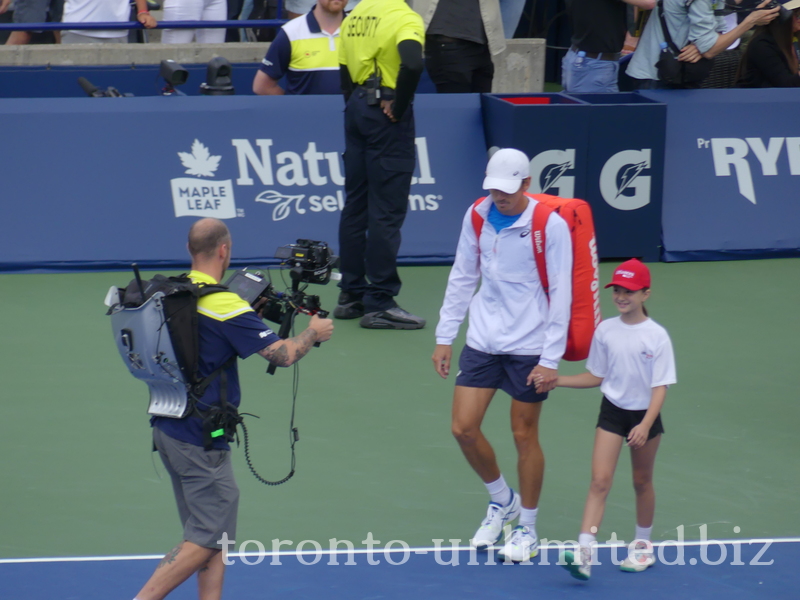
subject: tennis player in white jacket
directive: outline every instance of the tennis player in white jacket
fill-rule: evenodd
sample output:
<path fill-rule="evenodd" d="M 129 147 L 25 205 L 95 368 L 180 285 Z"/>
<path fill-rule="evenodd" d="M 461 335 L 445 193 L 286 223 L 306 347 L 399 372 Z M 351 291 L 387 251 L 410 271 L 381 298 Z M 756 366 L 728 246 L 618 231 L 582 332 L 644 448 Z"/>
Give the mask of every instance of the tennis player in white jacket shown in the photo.
<path fill-rule="evenodd" d="M 491 497 L 486 517 L 470 542 L 478 549 L 488 549 L 501 539 L 504 525 L 519 517 L 519 522 L 499 552 L 502 560 L 520 562 L 537 556 L 539 546 L 535 526 L 544 469 L 544 458 L 537 434 L 542 402 L 556 383 L 558 365 L 565 351 L 572 294 L 571 286 L 572 256 L 570 234 L 563 218 L 552 212 L 545 227 L 545 255 L 549 289 L 549 298 L 538 275 L 532 240 L 532 216 L 537 201 L 526 193 L 530 184 L 528 156 L 516 149 L 501 149 L 490 158 L 483 186 L 491 196 L 465 214 L 455 260 L 449 278 L 437 330 L 433 360 L 436 371 L 445 379 L 449 374 L 453 342 L 469 310 L 468 342 L 461 353 L 453 400 L 452 431 L 470 465 L 482 479 Z M 498 388 L 511 395 L 511 426 L 517 450 L 519 494 L 509 487 L 499 469 L 492 447 L 481 431 L 482 420 Z M 472 211 L 479 214 L 480 233 L 477 237 Z M 534 377 L 542 379 L 538 394 L 533 384 Z"/>

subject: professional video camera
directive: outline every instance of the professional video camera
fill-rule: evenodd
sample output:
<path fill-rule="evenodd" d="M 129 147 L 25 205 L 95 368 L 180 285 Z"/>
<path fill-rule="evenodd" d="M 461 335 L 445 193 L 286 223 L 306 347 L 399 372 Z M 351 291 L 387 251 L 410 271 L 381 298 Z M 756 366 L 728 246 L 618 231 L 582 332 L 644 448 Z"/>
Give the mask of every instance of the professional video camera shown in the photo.
<path fill-rule="evenodd" d="M 133 97 L 133 94 L 120 92 L 117 88 L 109 87 L 105 90 L 98 88 L 90 82 L 84 77 L 78 77 L 77 82 L 89 97 Z"/>
<path fill-rule="evenodd" d="M 289 335 L 293 321 L 297 313 L 327 317 L 328 311 L 321 309 L 319 296 L 306 294 L 305 290 L 310 283 L 324 285 L 339 274 L 332 274 L 332 269 L 338 266 L 338 257 L 334 256 L 327 243 L 299 238 L 296 243 L 279 247 L 274 257 L 282 260 L 281 266 L 290 268 L 291 288 L 284 291 L 277 291 L 268 277 L 259 271 L 246 268 L 235 272 L 225 283 L 227 287 L 245 300 L 258 311 L 266 319 L 281 325 L 277 335 L 285 340 Z M 273 366 L 268 372 L 274 372 Z"/>

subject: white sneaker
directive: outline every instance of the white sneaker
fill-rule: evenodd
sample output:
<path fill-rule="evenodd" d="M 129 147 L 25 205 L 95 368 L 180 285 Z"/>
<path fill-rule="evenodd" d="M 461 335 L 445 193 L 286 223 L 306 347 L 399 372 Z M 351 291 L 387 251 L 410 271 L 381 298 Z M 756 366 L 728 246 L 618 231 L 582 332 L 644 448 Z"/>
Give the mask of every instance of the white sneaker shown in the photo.
<path fill-rule="evenodd" d="M 592 548 L 588 546 L 581 546 L 578 559 L 572 551 L 567 551 L 563 552 L 560 558 L 560 563 L 564 563 L 562 566 L 575 578 L 584 581 L 589 580 L 591 573 Z"/>
<path fill-rule="evenodd" d="M 538 539 L 532 530 L 526 526 L 517 526 L 513 530 L 506 543 L 499 553 L 500 558 L 505 561 L 518 562 L 524 562 L 538 555 L 539 547 Z"/>
<path fill-rule="evenodd" d="M 652 545 L 649 541 L 643 540 L 638 540 L 633 549 L 629 551 L 628 556 L 624 559 L 620 565 L 620 570 L 626 572 L 641 572 L 654 565 L 656 561 Z"/>
<path fill-rule="evenodd" d="M 477 549 L 487 549 L 495 544 L 502 536 L 504 526 L 518 517 L 520 513 L 521 501 L 519 494 L 511 490 L 512 498 L 508 505 L 503 506 L 495 502 L 490 502 L 488 508 L 486 517 L 477 531 L 471 541 L 471 545 Z"/>

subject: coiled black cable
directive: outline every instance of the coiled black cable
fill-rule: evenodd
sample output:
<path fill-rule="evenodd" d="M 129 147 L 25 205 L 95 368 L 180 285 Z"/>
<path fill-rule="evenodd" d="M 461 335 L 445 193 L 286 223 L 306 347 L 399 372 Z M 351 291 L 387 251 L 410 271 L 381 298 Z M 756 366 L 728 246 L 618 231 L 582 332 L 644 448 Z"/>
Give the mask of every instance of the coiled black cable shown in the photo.
<path fill-rule="evenodd" d="M 295 473 L 296 460 L 295 445 L 299 438 L 299 431 L 294 425 L 296 402 L 299 386 L 299 365 L 296 361 L 293 366 L 292 399 L 292 405 L 290 421 L 290 448 L 291 452 L 290 471 L 283 479 L 276 481 L 270 481 L 261 476 L 255 469 L 250 459 L 249 450 L 248 432 L 242 417 L 247 416 L 256 416 L 249 413 L 240 413 L 239 423 L 242 428 L 244 440 L 244 450 L 245 458 L 248 468 L 257 480 L 265 485 L 276 486 L 284 483 L 291 479 Z M 292 317 L 291 335 L 294 336 L 294 317 L 296 313 Z"/>

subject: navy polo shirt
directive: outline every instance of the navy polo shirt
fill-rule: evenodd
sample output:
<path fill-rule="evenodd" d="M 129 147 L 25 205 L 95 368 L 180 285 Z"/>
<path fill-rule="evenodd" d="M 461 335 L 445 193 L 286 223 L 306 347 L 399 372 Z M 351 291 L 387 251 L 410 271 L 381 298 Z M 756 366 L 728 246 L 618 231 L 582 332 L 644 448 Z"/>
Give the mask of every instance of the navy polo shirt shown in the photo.
<path fill-rule="evenodd" d="M 248 303 L 232 292 L 220 292 L 201 297 L 198 303 L 199 375 L 205 377 L 220 367 L 233 355 L 244 359 L 280 340 L 278 336 L 258 317 Z M 163 417 L 151 417 L 151 424 L 173 438 L 203 447 L 202 419 L 194 415 L 182 419 Z M 227 370 L 227 403 L 238 407 L 241 399 L 237 365 L 235 361 Z M 200 410 L 220 402 L 221 377 L 217 376 L 197 403 Z M 211 277 L 198 271 L 192 271 L 189 275 L 194 282 L 217 283 Z M 213 444 L 214 449 L 229 449 L 228 443 L 218 439 Z"/>
<path fill-rule="evenodd" d="M 285 76 L 285 91 L 286 95 L 311 94 L 341 94 L 338 56 L 339 30 L 332 34 L 323 31 L 311 10 L 308 14 L 291 20 L 283 26 L 270 46 L 260 68 L 260 70 L 277 82 Z"/>

